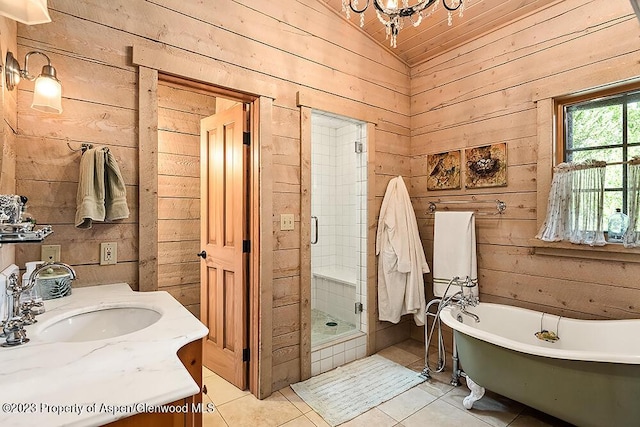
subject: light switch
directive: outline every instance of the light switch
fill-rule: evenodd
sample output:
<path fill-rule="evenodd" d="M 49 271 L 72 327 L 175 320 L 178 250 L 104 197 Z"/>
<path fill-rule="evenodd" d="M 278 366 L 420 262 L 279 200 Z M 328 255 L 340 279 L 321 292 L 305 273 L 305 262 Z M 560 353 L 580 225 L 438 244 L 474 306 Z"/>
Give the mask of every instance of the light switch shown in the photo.
<path fill-rule="evenodd" d="M 280 229 L 283 231 L 287 231 L 294 230 L 294 214 L 281 214 L 281 220 Z"/>

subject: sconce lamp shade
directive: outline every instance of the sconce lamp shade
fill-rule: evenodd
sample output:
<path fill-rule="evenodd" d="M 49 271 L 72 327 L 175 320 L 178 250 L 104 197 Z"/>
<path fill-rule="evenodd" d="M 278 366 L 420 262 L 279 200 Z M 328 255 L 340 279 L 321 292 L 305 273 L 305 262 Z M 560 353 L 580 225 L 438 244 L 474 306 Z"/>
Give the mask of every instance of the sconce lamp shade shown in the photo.
<path fill-rule="evenodd" d="M 630 0 L 632 6 L 638 20 L 640 20 L 640 0 Z"/>
<path fill-rule="evenodd" d="M 14 20 L 28 25 L 46 23 L 51 22 L 47 7 L 47 0 L 0 0 L 0 14 Z"/>
<path fill-rule="evenodd" d="M 36 78 L 34 85 L 33 101 L 31 107 L 37 110 L 50 113 L 55 113 L 59 114 L 62 112 L 61 99 L 61 82 L 53 76 L 45 74 L 45 66 L 41 75 Z"/>

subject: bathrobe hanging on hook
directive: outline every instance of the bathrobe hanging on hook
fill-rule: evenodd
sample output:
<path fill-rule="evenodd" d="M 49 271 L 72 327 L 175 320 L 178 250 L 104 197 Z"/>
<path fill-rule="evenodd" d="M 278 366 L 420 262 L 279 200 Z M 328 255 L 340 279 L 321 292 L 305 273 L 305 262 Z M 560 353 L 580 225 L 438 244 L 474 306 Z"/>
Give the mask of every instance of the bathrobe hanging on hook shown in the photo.
<path fill-rule="evenodd" d="M 426 306 L 423 274 L 430 271 L 428 266 L 419 234 L 415 215 L 407 189 L 401 176 L 397 176 L 390 181 L 387 187 L 380 212 L 376 241 L 376 254 L 378 258 L 378 290 L 379 320 L 397 323 L 403 314 L 413 314 L 415 323 L 419 326 L 424 325 L 424 319 Z"/>

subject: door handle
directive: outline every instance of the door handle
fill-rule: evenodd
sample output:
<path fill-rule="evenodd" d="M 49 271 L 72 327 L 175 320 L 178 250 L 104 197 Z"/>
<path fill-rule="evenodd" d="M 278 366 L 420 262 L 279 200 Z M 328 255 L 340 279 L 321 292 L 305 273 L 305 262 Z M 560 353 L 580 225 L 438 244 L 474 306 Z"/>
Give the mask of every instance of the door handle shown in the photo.
<path fill-rule="evenodd" d="M 197 256 L 203 258 L 201 259 L 206 259 L 207 257 L 207 255 L 206 251 L 202 250 L 200 253 L 196 254 Z"/>
<path fill-rule="evenodd" d="M 315 224 L 315 239 L 312 239 L 310 243 L 313 244 L 317 244 L 318 242 L 318 217 L 316 216 L 311 216 L 311 217 Z"/>

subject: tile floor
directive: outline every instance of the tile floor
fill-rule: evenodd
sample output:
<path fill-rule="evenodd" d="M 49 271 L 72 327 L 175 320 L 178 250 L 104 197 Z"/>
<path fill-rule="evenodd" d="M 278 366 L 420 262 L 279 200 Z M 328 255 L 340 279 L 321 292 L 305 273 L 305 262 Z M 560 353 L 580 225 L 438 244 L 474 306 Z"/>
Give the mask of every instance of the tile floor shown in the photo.
<path fill-rule="evenodd" d="M 460 426 L 477 427 L 545 427 L 567 427 L 571 425 L 501 396 L 489 392 L 468 411 L 462 407 L 462 400 L 468 393 L 466 386 L 454 387 L 449 385 L 450 371 L 433 375 L 434 379 L 417 386 L 378 406 L 341 426 L 348 427 L 364 426 L 369 427 L 456 427 Z M 247 391 L 241 391 L 204 367 L 204 381 L 209 393 L 203 397 L 204 403 L 213 402 L 217 411 L 204 414 L 204 427 L 260 427 L 265 426 L 312 427 L 329 425 L 288 387 L 275 392 L 268 398 L 260 401 Z M 423 369 L 424 344 L 414 340 L 408 340 L 377 353 L 418 372 Z"/>
<path fill-rule="evenodd" d="M 335 339 L 340 336 L 352 333 L 356 330 L 354 324 L 341 320 L 322 311 L 315 309 L 311 309 L 311 323 L 312 327 L 311 334 L 311 341 L 315 347 L 316 346 Z"/>

